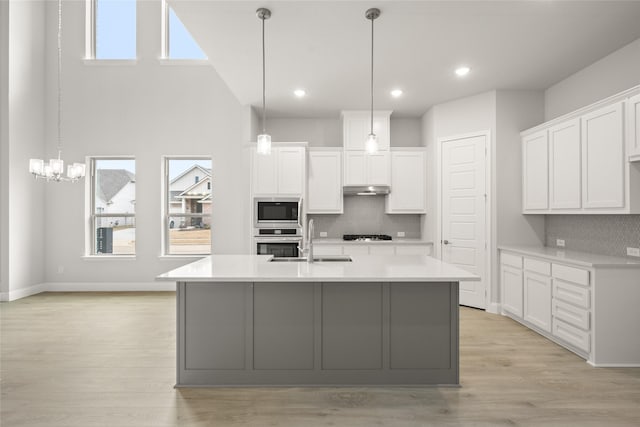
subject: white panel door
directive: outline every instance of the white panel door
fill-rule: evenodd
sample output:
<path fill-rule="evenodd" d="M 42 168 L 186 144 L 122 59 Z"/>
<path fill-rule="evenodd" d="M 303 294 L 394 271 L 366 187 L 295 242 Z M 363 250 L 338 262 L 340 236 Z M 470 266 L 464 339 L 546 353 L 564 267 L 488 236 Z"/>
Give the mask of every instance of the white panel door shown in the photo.
<path fill-rule="evenodd" d="M 580 119 L 578 118 L 555 126 L 549 129 L 549 163 L 550 185 L 550 209 L 556 209 L 581 208 L 581 152 L 580 129 Z"/>
<path fill-rule="evenodd" d="M 545 331 L 551 332 L 551 278 L 532 272 L 526 271 L 524 274 L 524 319 Z"/>
<path fill-rule="evenodd" d="M 365 154 L 367 165 L 367 185 L 390 185 L 390 155 L 389 151 L 379 151 L 372 154 Z"/>
<path fill-rule="evenodd" d="M 387 196 L 386 213 L 426 213 L 426 178 L 425 155 L 425 151 L 391 151 L 391 193 Z"/>
<path fill-rule="evenodd" d="M 504 310 L 519 317 L 523 317 L 523 273 L 521 269 L 506 265 L 501 265 L 501 285 L 503 294 L 502 297 L 502 306 Z"/>
<path fill-rule="evenodd" d="M 547 210 L 549 206 L 548 203 L 548 154 L 547 131 L 545 130 L 528 136 L 523 139 L 523 210 Z"/>
<path fill-rule="evenodd" d="M 485 265 L 486 261 L 485 222 L 485 156 L 486 136 L 475 136 L 466 138 L 444 141 L 442 145 L 442 215 L 441 246 L 442 260 L 456 265 L 481 277 L 481 281 L 460 282 L 460 304 L 486 309 L 486 284 Z"/>
<path fill-rule="evenodd" d="M 265 155 L 257 154 L 253 149 L 253 191 L 254 195 L 270 195 L 277 194 L 278 190 L 278 179 L 277 174 L 278 170 L 277 155 L 277 149 L 273 149 L 270 155 Z"/>
<path fill-rule="evenodd" d="M 281 147 L 277 149 L 278 151 L 278 194 L 285 195 L 294 195 L 298 196 L 303 194 L 305 165 L 305 150 L 301 147 Z"/>
<path fill-rule="evenodd" d="M 344 185 L 367 185 L 367 160 L 363 151 L 344 151 Z"/>
<path fill-rule="evenodd" d="M 625 151 L 623 133 L 623 104 L 620 102 L 584 115 L 582 119 L 582 156 L 583 178 L 583 208 L 623 208 L 625 204 Z"/>
<path fill-rule="evenodd" d="M 345 150 L 365 150 L 365 143 L 369 130 L 370 125 L 369 122 L 368 117 L 363 114 L 351 114 L 344 117 L 343 129 L 344 147 Z"/>
<path fill-rule="evenodd" d="M 309 151 L 308 178 L 307 213 L 343 213 L 342 177 L 342 151 Z"/>
<path fill-rule="evenodd" d="M 631 156 L 633 160 L 640 160 L 640 94 L 628 99 L 626 105 L 627 116 L 628 142 L 627 144 L 630 158 Z"/>

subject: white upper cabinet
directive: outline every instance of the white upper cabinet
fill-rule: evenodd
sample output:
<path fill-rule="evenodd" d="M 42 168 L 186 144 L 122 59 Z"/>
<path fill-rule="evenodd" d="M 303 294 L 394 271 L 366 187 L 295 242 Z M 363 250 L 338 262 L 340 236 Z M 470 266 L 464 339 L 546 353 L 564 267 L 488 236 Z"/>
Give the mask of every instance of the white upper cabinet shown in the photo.
<path fill-rule="evenodd" d="M 309 149 L 308 176 L 307 207 L 307 213 L 312 214 L 338 214 L 343 213 L 342 174 L 342 150 L 317 150 Z"/>
<path fill-rule="evenodd" d="M 581 152 L 580 129 L 580 119 L 574 119 L 549 128 L 549 163 L 550 209 L 562 208 L 567 209 L 581 207 Z"/>
<path fill-rule="evenodd" d="M 523 211 L 547 210 L 549 205 L 548 202 L 548 152 L 547 129 L 525 137 L 522 144 L 523 154 Z"/>
<path fill-rule="evenodd" d="M 342 111 L 343 127 L 343 141 L 345 150 L 357 150 L 355 151 L 365 150 L 365 143 L 371 129 L 371 111 Z M 385 151 L 390 149 L 390 119 L 391 111 L 373 111 L 373 130 L 377 137 L 379 150 Z"/>
<path fill-rule="evenodd" d="M 251 149 L 252 165 L 252 179 L 253 195 L 275 195 L 300 196 L 304 193 L 306 169 L 305 164 L 305 148 L 300 146 L 283 147 L 273 146 L 270 155 L 261 155 L 256 153 L 255 149 Z"/>
<path fill-rule="evenodd" d="M 344 186 L 355 185 L 390 185 L 390 155 L 389 151 L 381 151 L 371 154 L 361 151 L 344 151 Z"/>
<path fill-rule="evenodd" d="M 523 214 L 640 214 L 640 160 L 640 123 L 640 85 L 564 116 L 522 132 L 523 165 Z"/>
<path fill-rule="evenodd" d="M 399 213 L 416 214 L 426 213 L 426 154 L 424 150 L 394 150 L 391 151 L 391 192 L 386 199 L 386 214 Z"/>
<path fill-rule="evenodd" d="M 625 204 L 625 167 L 626 163 L 623 130 L 623 103 L 619 102 L 587 114 L 582 117 L 582 136 L 583 192 L 583 204 L 585 208 L 623 208 Z"/>
<path fill-rule="evenodd" d="M 627 127 L 628 131 L 627 136 L 627 143 L 629 158 L 630 161 L 640 161 L 640 93 L 628 99 L 626 103 L 627 121 Z"/>

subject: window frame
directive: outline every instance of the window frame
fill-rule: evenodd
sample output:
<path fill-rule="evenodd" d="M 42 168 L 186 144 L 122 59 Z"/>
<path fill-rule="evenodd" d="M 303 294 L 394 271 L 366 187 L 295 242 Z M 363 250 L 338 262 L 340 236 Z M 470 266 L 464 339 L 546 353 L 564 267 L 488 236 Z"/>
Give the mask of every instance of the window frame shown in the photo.
<path fill-rule="evenodd" d="M 135 257 L 137 254 L 137 246 L 138 242 L 136 237 L 133 247 L 133 253 L 122 254 L 106 253 L 97 253 L 97 218 L 133 218 L 134 224 L 137 224 L 137 209 L 135 209 L 137 198 L 137 185 L 136 188 L 136 198 L 134 202 L 134 213 L 130 214 L 122 213 L 96 213 L 96 186 L 97 174 L 96 161 L 101 160 L 133 160 L 135 168 L 136 162 L 135 156 L 92 156 L 87 158 L 90 166 L 89 198 L 89 205 L 88 232 L 87 247 L 89 250 L 87 256 L 92 257 Z"/>
<path fill-rule="evenodd" d="M 161 0 L 161 46 L 160 61 L 164 64 L 190 64 L 209 65 L 209 59 L 205 53 L 205 58 L 171 58 L 170 55 L 170 10 L 170 6 L 166 0 Z"/>
<path fill-rule="evenodd" d="M 208 217 L 212 225 L 212 211 L 208 213 L 190 213 L 186 214 L 178 213 L 171 213 L 169 208 L 170 198 L 170 187 L 169 166 L 171 160 L 191 160 L 195 161 L 202 160 L 210 161 L 212 167 L 213 161 L 212 156 L 202 155 L 167 155 L 162 158 L 163 177 L 162 192 L 162 209 L 161 213 L 162 235 L 162 257 L 199 257 L 211 255 L 212 252 L 211 247 L 212 237 L 210 239 L 208 252 L 198 253 L 170 253 L 170 224 L 171 218 L 204 218 Z M 209 184 L 210 184 L 214 174 L 211 174 Z M 209 229 L 212 234 L 212 226 Z"/>
<path fill-rule="evenodd" d="M 85 0 L 85 8 L 86 12 L 85 17 L 85 64 L 93 64 L 97 62 L 104 64 L 133 64 L 137 63 L 138 54 L 137 19 L 138 21 L 137 8 L 138 0 L 135 0 L 136 6 L 136 53 L 135 58 L 109 59 L 96 58 L 97 48 L 96 44 L 97 42 L 97 21 L 96 17 L 97 11 L 97 4 L 98 0 Z"/>

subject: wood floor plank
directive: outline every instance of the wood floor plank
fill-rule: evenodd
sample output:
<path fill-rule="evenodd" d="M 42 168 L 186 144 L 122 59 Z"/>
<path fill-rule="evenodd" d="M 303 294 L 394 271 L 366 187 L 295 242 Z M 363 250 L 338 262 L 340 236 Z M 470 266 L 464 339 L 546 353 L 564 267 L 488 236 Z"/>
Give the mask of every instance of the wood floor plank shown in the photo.
<path fill-rule="evenodd" d="M 108 427 L 293 426 L 391 426 L 395 427 L 452 426 L 640 426 L 640 369 L 593 368 L 577 356 L 507 318 L 464 307 L 460 309 L 460 363 L 462 388 L 409 388 L 395 387 L 373 388 L 207 388 L 175 389 L 175 295 L 170 292 L 155 293 L 46 293 L 0 305 L 0 426 L 5 427 Z"/>

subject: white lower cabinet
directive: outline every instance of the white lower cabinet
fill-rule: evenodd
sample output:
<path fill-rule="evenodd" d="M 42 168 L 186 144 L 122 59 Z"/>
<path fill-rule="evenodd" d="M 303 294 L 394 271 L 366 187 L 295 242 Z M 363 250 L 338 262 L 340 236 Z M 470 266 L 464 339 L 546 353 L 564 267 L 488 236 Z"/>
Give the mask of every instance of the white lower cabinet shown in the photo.
<path fill-rule="evenodd" d="M 314 255 L 431 255 L 431 244 L 421 243 L 397 244 L 379 244 L 375 243 L 369 244 L 346 244 L 342 245 L 319 243 L 314 243 Z"/>
<path fill-rule="evenodd" d="M 340 245 L 334 245 L 314 244 L 314 256 L 335 255 L 343 255 L 343 247 Z"/>
<path fill-rule="evenodd" d="M 549 332 L 551 331 L 551 278 L 547 277 L 535 272 L 525 271 L 523 275 L 524 283 L 524 304 L 523 317 L 525 321 L 529 322 L 543 330 Z"/>
<path fill-rule="evenodd" d="M 581 356 L 594 366 L 640 366 L 640 334 L 636 331 L 640 321 L 640 312 L 637 307 L 640 296 L 640 265 L 631 268 L 622 260 L 619 267 L 612 265 L 581 267 L 566 265 L 571 260 L 536 257 L 523 253 L 501 250 L 500 259 L 502 302 L 502 312 L 510 317 Z"/>

